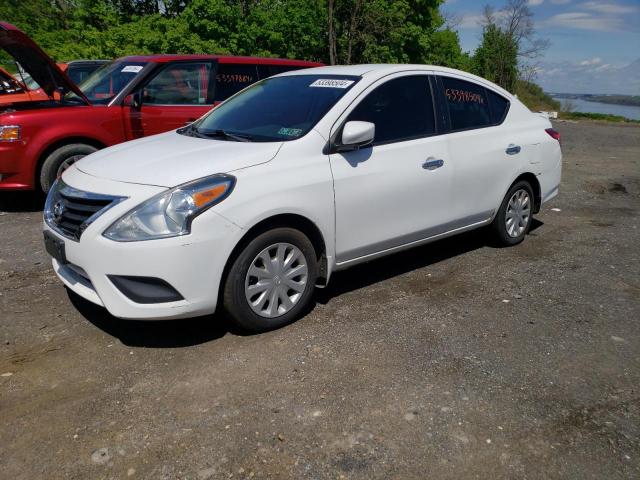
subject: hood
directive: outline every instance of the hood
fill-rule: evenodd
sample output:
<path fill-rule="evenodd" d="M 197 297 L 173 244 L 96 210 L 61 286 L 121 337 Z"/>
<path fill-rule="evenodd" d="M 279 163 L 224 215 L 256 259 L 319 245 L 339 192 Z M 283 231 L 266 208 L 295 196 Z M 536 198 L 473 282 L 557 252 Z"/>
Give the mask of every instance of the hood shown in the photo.
<path fill-rule="evenodd" d="M 54 92 L 61 90 L 73 92 L 88 103 L 90 103 L 81 90 L 60 70 L 49 56 L 34 42 L 28 36 L 11 24 L 0 22 L 0 48 L 4 49 L 43 89 L 49 97 L 53 97 Z"/>
<path fill-rule="evenodd" d="M 283 142 L 265 143 L 238 142 L 213 139 L 203 139 L 180 135 L 174 131 L 121 144 L 99 151 L 75 163 L 77 170 L 96 177 L 123 182 L 168 187 L 173 187 L 200 178 L 219 173 L 226 173 L 267 162 L 274 158 Z"/>

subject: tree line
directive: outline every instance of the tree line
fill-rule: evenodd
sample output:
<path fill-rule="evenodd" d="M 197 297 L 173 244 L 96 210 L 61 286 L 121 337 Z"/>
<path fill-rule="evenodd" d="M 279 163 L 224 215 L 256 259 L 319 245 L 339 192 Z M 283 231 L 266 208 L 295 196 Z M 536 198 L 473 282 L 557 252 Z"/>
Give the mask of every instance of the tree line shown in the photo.
<path fill-rule="evenodd" d="M 454 22 L 448 21 L 442 13 L 443 0 L 0 0 L 0 18 L 21 28 L 57 61 L 110 58 L 136 54 L 173 53 L 211 53 L 294 58 L 319 61 L 330 64 L 377 63 L 403 63 L 436 64 L 473 72 L 497 83 L 512 92 L 517 91 L 519 79 L 527 76 L 528 61 L 544 50 L 544 43 L 536 39 L 527 0 L 508 0 L 499 12 L 486 8 L 481 45 L 473 53 L 463 52 Z"/>

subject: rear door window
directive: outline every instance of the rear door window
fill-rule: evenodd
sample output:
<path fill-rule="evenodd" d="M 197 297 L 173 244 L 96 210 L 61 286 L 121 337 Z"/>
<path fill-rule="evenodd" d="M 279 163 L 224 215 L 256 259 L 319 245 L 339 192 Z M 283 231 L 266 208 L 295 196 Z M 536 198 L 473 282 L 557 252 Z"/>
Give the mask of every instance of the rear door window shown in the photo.
<path fill-rule="evenodd" d="M 257 66 L 254 64 L 229 64 L 219 63 L 217 68 L 215 92 L 215 101 L 220 102 L 225 100 L 236 93 L 257 81 L 258 77 Z"/>
<path fill-rule="evenodd" d="M 428 76 L 424 75 L 398 77 L 388 81 L 375 89 L 367 95 L 349 115 L 346 121 L 363 121 L 375 123 L 375 135 L 374 144 L 376 145 L 413 139 L 428 136 L 435 133 L 435 126 L 433 105 Z"/>
<path fill-rule="evenodd" d="M 485 89 L 483 86 L 470 82 L 450 77 L 441 77 L 445 96 L 445 101 L 448 110 L 451 126 L 451 130 L 456 131 L 490 126 L 492 123 L 491 113 Z"/>
<path fill-rule="evenodd" d="M 158 105 L 205 105 L 209 103 L 208 96 L 210 75 L 212 66 L 210 62 L 172 63 L 158 73 L 143 89 L 143 104 Z"/>

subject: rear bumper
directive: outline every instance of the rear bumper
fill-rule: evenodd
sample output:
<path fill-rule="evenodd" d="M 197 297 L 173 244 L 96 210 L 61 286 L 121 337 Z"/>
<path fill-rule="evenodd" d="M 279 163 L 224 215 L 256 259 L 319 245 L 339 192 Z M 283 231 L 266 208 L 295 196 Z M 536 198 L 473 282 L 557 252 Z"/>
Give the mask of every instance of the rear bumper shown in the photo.
<path fill-rule="evenodd" d="M 562 154 L 561 149 L 558 143 L 554 141 L 543 146 L 547 149 L 542 152 L 544 156 L 545 160 L 542 165 L 541 172 L 538 176 L 541 190 L 541 205 L 546 203 L 557 196 L 560 187 L 562 172 Z"/>

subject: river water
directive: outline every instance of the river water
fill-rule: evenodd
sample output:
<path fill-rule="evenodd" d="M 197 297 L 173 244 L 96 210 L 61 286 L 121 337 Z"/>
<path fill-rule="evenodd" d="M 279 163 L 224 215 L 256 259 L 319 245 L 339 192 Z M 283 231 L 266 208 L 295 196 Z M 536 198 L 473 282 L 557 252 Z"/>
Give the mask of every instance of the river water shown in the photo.
<path fill-rule="evenodd" d="M 573 104 L 574 108 L 573 110 L 577 112 L 592 113 L 598 113 L 618 115 L 635 120 L 640 120 L 640 107 L 636 106 L 618 105 L 587 101 L 582 99 L 570 99 L 569 101 Z M 553 98 L 558 101 L 563 105 L 566 99 L 560 98 Z"/>

